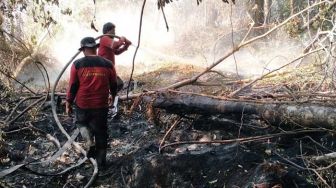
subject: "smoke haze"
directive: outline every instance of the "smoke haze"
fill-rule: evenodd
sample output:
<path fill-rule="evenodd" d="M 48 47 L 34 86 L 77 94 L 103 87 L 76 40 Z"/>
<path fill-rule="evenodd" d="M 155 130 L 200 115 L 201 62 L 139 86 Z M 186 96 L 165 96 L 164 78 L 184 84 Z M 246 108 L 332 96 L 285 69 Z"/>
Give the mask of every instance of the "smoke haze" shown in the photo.
<path fill-rule="evenodd" d="M 195 0 L 186 0 L 182 1 L 175 1 L 167 5 L 164 9 L 169 27 L 169 32 L 166 28 L 162 13 L 158 8 L 155 1 L 148 1 L 145 8 L 143 19 L 140 47 L 135 62 L 135 70 L 137 74 L 153 70 L 163 63 L 184 64 L 192 64 L 205 68 L 221 57 L 232 48 L 230 13 L 230 5 L 220 2 L 204 2 L 197 6 Z M 90 36 L 96 37 L 100 35 L 104 23 L 113 22 L 116 26 L 116 34 L 128 38 L 133 44 L 126 52 L 116 57 L 117 70 L 130 70 L 134 53 L 138 38 L 140 15 L 142 1 L 125 0 L 121 1 L 97 1 L 96 6 L 89 0 L 67 1 L 63 0 L 60 6 L 72 8 L 73 12 L 71 16 L 59 15 L 59 25 L 55 29 L 56 35 L 49 39 L 50 50 L 56 61 L 58 67 L 63 67 L 76 52 L 79 46 L 79 42 L 83 37 Z M 281 30 L 265 42 L 260 41 L 235 53 L 236 60 L 231 56 L 214 69 L 222 71 L 236 73 L 236 63 L 239 76 L 255 76 L 276 68 L 286 63 L 299 54 L 302 48 L 300 42 L 289 38 L 286 33 Z M 248 28 L 249 21 L 244 3 L 239 1 L 236 5 L 232 6 L 232 24 L 234 31 L 234 40 L 235 46 L 243 38 Z M 90 24 L 95 15 L 94 23 L 99 32 L 90 29 Z"/>

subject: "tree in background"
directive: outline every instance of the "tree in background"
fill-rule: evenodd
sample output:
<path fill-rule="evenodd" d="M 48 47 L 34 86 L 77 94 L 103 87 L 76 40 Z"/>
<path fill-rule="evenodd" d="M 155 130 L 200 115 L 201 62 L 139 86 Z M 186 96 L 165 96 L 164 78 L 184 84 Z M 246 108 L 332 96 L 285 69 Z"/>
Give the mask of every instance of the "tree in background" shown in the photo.
<path fill-rule="evenodd" d="M 52 26 L 57 24 L 57 22 L 54 18 L 55 11 L 65 15 L 71 15 L 72 11 L 68 8 L 62 9 L 59 6 L 59 0 L 11 0 L 9 1 L 4 1 L 0 2 L 1 22 L 0 28 L 1 34 L 0 43 L 1 41 L 0 56 L 1 60 L 8 63 L 0 65 L 0 72 L 1 70 L 0 78 L 17 77 L 22 68 L 25 64 L 37 61 L 42 62 L 47 58 L 39 49 L 44 39 L 47 35 L 52 35 L 52 32 L 48 29 Z M 27 28 L 32 28 L 27 31 Z"/>

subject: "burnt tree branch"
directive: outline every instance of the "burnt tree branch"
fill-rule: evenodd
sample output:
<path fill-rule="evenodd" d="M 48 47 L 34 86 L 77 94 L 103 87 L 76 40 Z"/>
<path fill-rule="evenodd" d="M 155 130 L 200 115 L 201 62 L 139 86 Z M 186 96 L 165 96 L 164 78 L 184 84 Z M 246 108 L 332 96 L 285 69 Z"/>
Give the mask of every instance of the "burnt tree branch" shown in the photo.
<path fill-rule="evenodd" d="M 265 103 L 237 101 L 194 94 L 174 92 L 170 91 L 171 92 L 164 92 L 158 93 L 154 99 L 150 96 L 144 96 L 146 101 L 153 101 L 153 107 L 165 109 L 170 112 L 178 114 L 182 113 L 199 114 L 243 114 L 251 114 L 257 115 L 272 124 L 277 125 L 284 123 L 298 124 L 302 126 L 309 127 L 322 126 L 320 127 L 336 129 L 336 109 L 332 107 L 313 104 L 289 103 Z"/>

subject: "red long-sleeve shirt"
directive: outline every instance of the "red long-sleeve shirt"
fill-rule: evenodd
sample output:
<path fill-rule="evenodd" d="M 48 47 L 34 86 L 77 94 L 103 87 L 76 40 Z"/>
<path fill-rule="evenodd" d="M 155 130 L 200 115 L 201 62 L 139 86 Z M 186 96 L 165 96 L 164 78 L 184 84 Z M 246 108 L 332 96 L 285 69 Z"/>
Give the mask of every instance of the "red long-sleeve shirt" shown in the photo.
<path fill-rule="evenodd" d="M 115 65 L 115 55 L 118 55 L 126 51 L 131 43 L 130 41 L 123 37 L 122 38 L 118 40 L 114 40 L 114 39 L 108 36 L 104 36 L 100 39 L 100 43 L 98 51 L 98 55 L 103 57 L 111 61 L 112 61 L 113 65 Z"/>
<path fill-rule="evenodd" d="M 75 101 L 77 106 L 83 109 L 92 109 L 103 108 L 108 107 L 108 102 L 109 90 L 112 96 L 115 96 L 117 91 L 117 84 L 116 73 L 114 67 L 110 61 L 104 58 L 97 56 L 87 56 L 77 60 L 73 63 L 71 67 L 70 78 L 69 86 L 67 92 L 66 100 L 71 104 Z"/>

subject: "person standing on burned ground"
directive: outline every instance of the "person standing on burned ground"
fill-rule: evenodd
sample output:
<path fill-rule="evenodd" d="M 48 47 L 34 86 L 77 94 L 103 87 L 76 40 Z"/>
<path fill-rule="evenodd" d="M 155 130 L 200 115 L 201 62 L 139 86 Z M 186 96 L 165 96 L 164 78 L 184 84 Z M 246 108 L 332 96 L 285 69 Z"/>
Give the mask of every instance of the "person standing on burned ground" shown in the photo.
<path fill-rule="evenodd" d="M 77 60 L 71 66 L 69 86 L 67 90 L 66 103 L 66 113 L 71 115 L 73 105 L 75 108 L 75 123 L 78 127 L 82 136 L 85 141 L 84 147 L 88 152 L 87 157 L 92 157 L 96 159 L 98 164 L 98 168 L 100 169 L 105 166 L 106 162 L 107 139 L 108 137 L 107 131 L 108 99 L 110 94 L 113 100 L 117 93 L 117 81 L 115 69 L 113 63 L 110 61 L 97 55 L 97 49 L 100 44 L 96 44 L 95 39 L 91 37 L 86 37 L 81 40 L 80 45 L 81 45 L 80 49 L 83 53 L 84 57 Z"/>
<path fill-rule="evenodd" d="M 116 27 L 113 23 L 109 22 L 103 25 L 103 34 L 108 34 L 100 39 L 100 44 L 98 52 L 98 55 L 103 57 L 111 61 L 114 66 L 115 66 L 115 55 L 117 55 L 121 54 L 127 50 L 128 48 L 132 43 L 126 38 L 121 36 L 118 40 L 116 37 L 112 37 L 115 35 L 115 27 Z M 117 79 L 118 91 L 120 91 L 123 87 L 123 83 L 122 79 L 118 76 L 117 75 Z M 112 36 L 107 36 L 110 35 Z"/>

